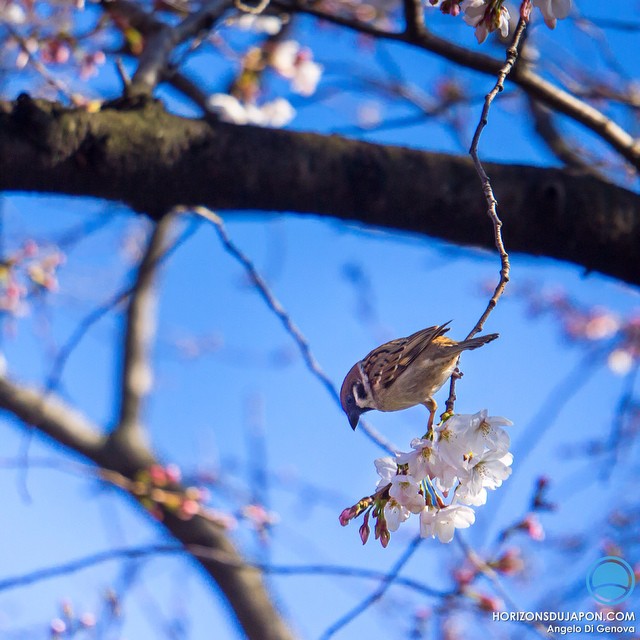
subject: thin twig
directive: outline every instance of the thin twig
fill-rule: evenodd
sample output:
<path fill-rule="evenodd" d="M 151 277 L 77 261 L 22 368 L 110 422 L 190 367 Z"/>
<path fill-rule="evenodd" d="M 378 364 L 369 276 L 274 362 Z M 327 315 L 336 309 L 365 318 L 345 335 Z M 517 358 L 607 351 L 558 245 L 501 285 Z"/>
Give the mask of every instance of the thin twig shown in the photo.
<path fill-rule="evenodd" d="M 131 83 L 131 79 L 124 65 L 122 58 L 117 58 L 115 62 L 116 69 L 125 91 L 127 90 Z"/>
<path fill-rule="evenodd" d="M 640 168 L 640 146 L 635 138 L 613 120 L 587 102 L 580 99 L 522 65 L 511 76 L 510 80 L 524 91 L 533 99 L 539 100 L 549 107 L 566 115 L 588 128 L 608 144 L 636 168 Z M 304 5 L 288 0 L 271 0 L 272 6 L 291 12 L 305 13 L 326 21 L 376 38 L 403 42 L 423 50 L 431 52 L 461 66 L 487 74 L 496 75 L 499 61 L 492 57 L 458 45 L 427 31 L 419 36 L 413 36 L 403 31 L 391 31 L 377 27 L 370 23 L 321 10 L 318 3 L 308 3 Z"/>
<path fill-rule="evenodd" d="M 634 390 L 640 367 L 640 363 L 636 360 L 633 366 L 626 376 L 624 382 L 624 389 L 619 399 L 612 422 L 612 426 L 608 441 L 608 448 L 610 455 L 610 462 L 602 466 L 602 474 L 606 480 L 609 478 L 618 460 L 621 448 L 624 444 L 624 423 L 630 409 L 633 405 L 634 401 Z"/>
<path fill-rule="evenodd" d="M 224 247 L 244 268 L 248 274 L 250 279 L 271 311 L 279 318 L 287 333 L 291 336 L 298 348 L 307 367 L 322 384 L 336 403 L 341 406 L 339 392 L 330 377 L 325 373 L 312 352 L 308 341 L 271 290 L 253 263 L 237 246 L 230 238 L 227 232 L 222 219 L 214 212 L 204 207 L 200 206 L 192 209 L 182 209 L 186 212 L 190 211 L 212 223 Z M 367 423 L 361 420 L 360 425 L 365 434 L 375 443 L 383 449 L 393 455 L 398 449 Z"/>
<path fill-rule="evenodd" d="M 321 636 L 321 640 L 328 640 L 344 627 L 365 611 L 383 597 L 387 590 L 399 579 L 398 575 L 413 555 L 418 548 L 423 539 L 418 534 L 407 547 L 402 555 L 394 565 L 389 573 L 385 575 L 378 588 L 370 595 L 331 625 Z"/>
<path fill-rule="evenodd" d="M 185 553 L 184 546 L 173 544 L 160 544 L 144 547 L 121 549 L 115 549 L 94 554 L 54 566 L 40 569 L 20 576 L 13 576 L 0 580 L 0 592 L 15 588 L 26 586 L 48 579 L 69 574 L 113 560 L 128 559 L 135 559 L 166 554 Z"/>
<path fill-rule="evenodd" d="M 92 326 L 120 304 L 128 299 L 133 292 L 135 286 L 131 285 L 114 294 L 107 300 L 88 314 L 84 319 L 80 321 L 71 335 L 59 350 L 53 362 L 46 380 L 45 387 L 47 395 L 58 388 L 68 360 L 74 351 Z M 164 253 L 158 260 L 158 264 L 162 264 L 196 232 L 200 224 L 193 224 L 188 227 Z"/>
<path fill-rule="evenodd" d="M 522 430 L 523 436 L 517 441 L 518 463 L 518 468 L 524 468 L 525 462 L 536 450 L 537 445 L 547 432 L 554 427 L 557 420 L 562 411 L 573 397 L 589 382 L 602 363 L 605 350 L 600 347 L 593 349 L 589 349 L 570 370 L 551 390 L 545 398 L 538 400 L 538 410 L 527 426 Z M 509 495 L 508 491 L 497 492 L 492 498 L 493 512 L 497 513 L 503 500 Z"/>
<path fill-rule="evenodd" d="M 523 611 L 511 597 L 509 593 L 502 583 L 496 571 L 481 558 L 465 540 L 463 534 L 459 533 L 456 536 L 456 540 L 466 556 L 468 561 L 472 564 L 475 569 L 491 582 L 495 590 L 510 609 L 512 611 L 521 612 Z M 552 637 L 547 632 L 547 628 L 541 623 L 525 623 L 534 630 L 537 634 L 546 639 Z"/>
<path fill-rule="evenodd" d="M 476 129 L 469 152 L 481 182 L 488 208 L 487 212 L 493 224 L 496 249 L 499 253 L 501 262 L 500 279 L 490 300 L 485 311 L 467 337 L 470 338 L 481 331 L 488 316 L 495 307 L 509 280 L 510 267 L 508 255 L 505 248 L 502 236 L 502 222 L 497 213 L 497 201 L 494 195 L 490 180 L 483 166 L 478 154 L 478 146 L 481 135 L 488 122 L 489 111 L 495 98 L 504 88 L 504 82 L 516 62 L 520 41 L 524 33 L 527 23 L 526 19 L 521 16 L 512 43 L 507 50 L 507 60 L 498 75 L 498 79 L 492 91 L 486 96 L 480 120 Z"/>
<path fill-rule="evenodd" d="M 285 576 L 308 575 L 324 575 L 386 581 L 389 576 L 383 572 L 364 568 L 335 565 L 275 565 L 260 563 L 242 563 L 227 557 L 213 549 L 196 545 L 183 545 L 168 543 L 134 547 L 117 548 L 92 554 L 53 566 L 40 569 L 22 575 L 8 577 L 0 580 L 0 592 L 22 587 L 53 578 L 70 574 L 115 560 L 131 560 L 168 555 L 188 553 L 195 557 L 238 567 L 250 566 L 268 574 Z M 441 598 L 448 596 L 449 592 L 437 590 L 419 581 L 407 577 L 395 576 L 393 583 L 413 590 L 427 597 Z"/>
<path fill-rule="evenodd" d="M 478 148 L 481 135 L 488 122 L 489 111 L 495 98 L 504 88 L 504 82 L 511 71 L 517 59 L 519 46 L 527 24 L 527 19 L 521 14 L 512 43 L 507 50 L 505 63 L 499 72 L 497 80 L 492 90 L 486 95 L 480 119 L 475 131 L 469 151 L 477 173 L 480 179 L 487 205 L 487 214 L 493 223 L 495 245 L 500 257 L 501 268 L 499 280 L 485 310 L 467 336 L 467 340 L 481 331 L 488 317 L 497 304 L 509 281 L 510 275 L 510 266 L 509 257 L 505 247 L 502 235 L 502 222 L 497 213 L 497 203 L 489 177 L 486 172 L 479 157 Z M 455 389 L 458 376 L 451 376 L 449 395 L 446 404 L 446 412 L 452 414 L 456 398 Z M 524 0 L 523 7 L 527 4 L 529 0 Z"/>

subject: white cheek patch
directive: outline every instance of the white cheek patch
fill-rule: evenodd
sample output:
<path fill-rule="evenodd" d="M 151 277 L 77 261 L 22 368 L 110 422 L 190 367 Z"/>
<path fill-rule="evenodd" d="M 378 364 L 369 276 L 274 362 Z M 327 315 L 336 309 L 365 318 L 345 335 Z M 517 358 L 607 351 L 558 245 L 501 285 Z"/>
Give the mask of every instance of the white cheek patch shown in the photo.
<path fill-rule="evenodd" d="M 356 405 L 360 408 L 366 408 L 368 404 L 369 399 L 365 396 L 359 395 L 358 391 L 365 391 L 360 382 L 359 384 L 354 385 L 353 390 L 353 394 L 355 401 Z"/>
<path fill-rule="evenodd" d="M 361 374 L 360 379 L 357 383 L 353 385 L 352 391 L 356 405 L 360 408 L 373 408 L 372 403 L 373 401 L 369 384 L 362 370 L 362 366 L 360 366 L 360 372 Z"/>

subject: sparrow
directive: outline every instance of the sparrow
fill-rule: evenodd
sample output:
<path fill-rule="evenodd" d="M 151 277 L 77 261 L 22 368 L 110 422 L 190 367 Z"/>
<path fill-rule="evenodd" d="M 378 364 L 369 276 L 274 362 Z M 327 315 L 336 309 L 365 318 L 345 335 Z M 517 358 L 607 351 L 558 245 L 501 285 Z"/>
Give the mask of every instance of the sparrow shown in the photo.
<path fill-rule="evenodd" d="M 499 337 L 496 333 L 473 338 L 459 342 L 444 336 L 449 330 L 450 321 L 441 325 L 425 328 L 407 337 L 393 340 L 378 347 L 353 366 L 344 379 L 340 394 L 341 405 L 348 418 L 351 427 L 355 430 L 361 414 L 372 409 L 385 412 L 397 411 L 422 404 L 430 411 L 428 430 L 432 427 L 437 405 L 433 396 L 454 372 L 459 354 L 463 351 L 475 349 Z"/>

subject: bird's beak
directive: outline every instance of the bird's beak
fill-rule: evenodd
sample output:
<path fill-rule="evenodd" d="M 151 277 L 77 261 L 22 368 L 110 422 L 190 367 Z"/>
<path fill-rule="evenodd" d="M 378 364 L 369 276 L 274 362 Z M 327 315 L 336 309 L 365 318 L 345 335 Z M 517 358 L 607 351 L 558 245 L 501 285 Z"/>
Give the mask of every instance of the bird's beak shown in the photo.
<path fill-rule="evenodd" d="M 348 415 L 349 423 L 352 429 L 355 430 L 358 424 L 360 415 L 360 411 L 351 411 Z"/>

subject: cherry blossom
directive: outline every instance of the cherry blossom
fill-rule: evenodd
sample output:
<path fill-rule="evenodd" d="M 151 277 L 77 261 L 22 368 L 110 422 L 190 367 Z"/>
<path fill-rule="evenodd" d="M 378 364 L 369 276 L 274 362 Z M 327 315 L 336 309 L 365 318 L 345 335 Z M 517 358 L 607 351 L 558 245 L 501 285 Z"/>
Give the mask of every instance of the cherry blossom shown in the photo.
<path fill-rule="evenodd" d="M 396 462 L 390 457 L 385 457 L 374 460 L 374 465 L 378 474 L 380 477 L 376 488 L 379 489 L 389 484 L 395 475 L 396 476 L 398 469 Z"/>
<path fill-rule="evenodd" d="M 376 459 L 374 463 L 379 477 L 375 493 L 362 499 L 355 505 L 344 510 L 340 515 L 340 522 L 344 527 L 353 519 L 364 513 L 364 522 L 359 531 L 363 545 L 369 539 L 369 515 L 376 519 L 375 532 L 382 545 L 387 546 L 394 531 L 413 514 L 420 514 L 420 529 L 422 537 L 436 537 L 442 542 L 451 542 L 456 528 L 466 528 L 476 520 L 472 507 L 479 507 L 487 502 L 488 490 L 496 490 L 510 476 L 513 457 L 509 451 L 510 439 L 503 427 L 513 425 L 507 418 L 489 415 L 486 409 L 470 415 L 457 414 L 448 416 L 442 423 L 422 437 L 411 440 L 412 451 L 397 453 L 395 459 L 389 456 Z"/>
<path fill-rule="evenodd" d="M 420 513 L 424 507 L 425 503 L 423 495 L 420 495 L 421 483 L 409 475 L 397 475 L 392 479 L 389 491 L 390 497 L 396 500 L 400 504 L 408 509 L 411 513 Z"/>
<path fill-rule="evenodd" d="M 483 506 L 487 501 L 488 493 L 486 487 L 481 487 L 478 489 L 474 489 L 468 485 L 464 484 L 460 484 L 456 489 L 455 495 L 457 500 L 465 505 L 474 506 Z"/>
<path fill-rule="evenodd" d="M 2 2 L 0 5 L 0 20 L 9 24 L 17 25 L 24 24 L 26 20 L 26 13 L 20 4 L 13 2 Z"/>
<path fill-rule="evenodd" d="M 398 529 L 401 523 L 407 520 L 410 516 L 411 512 L 408 508 L 401 504 L 395 499 L 391 498 L 385 505 L 384 510 L 384 515 L 387 527 L 389 531 L 394 532 Z"/>
<path fill-rule="evenodd" d="M 460 7 L 464 12 L 464 21 L 468 24 L 475 27 L 475 34 L 479 44 L 485 41 L 488 34 L 496 30 L 500 30 L 502 36 L 505 37 L 509 34 L 509 23 L 510 15 L 507 9 L 503 5 L 497 6 L 495 2 L 487 2 L 487 0 L 464 0 L 460 3 Z"/>
<path fill-rule="evenodd" d="M 612 351 L 607 358 L 608 365 L 611 370 L 618 375 L 624 375 L 630 372 L 634 363 L 634 359 L 631 353 L 627 349 L 619 348 Z"/>
<path fill-rule="evenodd" d="M 563 19 L 567 17 L 571 9 L 572 0 L 533 0 L 533 5 L 540 9 L 541 13 L 543 14 L 545 23 L 549 28 L 554 29 L 556 25 L 557 19 Z"/>
<path fill-rule="evenodd" d="M 238 17 L 233 23 L 238 28 L 244 31 L 253 31 L 257 33 L 264 33 L 268 35 L 275 35 L 279 33 L 282 28 L 282 21 L 276 16 L 264 16 L 245 13 Z"/>
<path fill-rule="evenodd" d="M 509 477 L 512 471 L 510 467 L 513 461 L 513 455 L 510 453 L 503 454 L 498 451 L 489 451 L 483 455 L 465 476 L 461 477 L 461 483 L 467 486 L 470 491 L 474 493 L 479 492 L 482 488 L 495 489 L 501 486 L 503 481 Z"/>
<path fill-rule="evenodd" d="M 434 444 L 433 440 L 416 438 L 411 441 L 410 445 L 414 451 L 400 454 L 397 459 L 398 464 L 408 465 L 408 471 L 411 476 L 421 479 L 431 475 L 431 465 L 436 463 L 436 454 L 434 450 Z"/>
<path fill-rule="evenodd" d="M 251 103 L 243 103 L 231 95 L 218 93 L 210 96 L 208 100 L 208 108 L 210 112 L 216 114 L 222 121 L 240 125 L 250 124 L 269 127 L 282 127 L 289 123 L 295 115 L 295 110 L 285 98 L 278 98 L 261 106 Z"/>
<path fill-rule="evenodd" d="M 291 80 L 291 90 L 300 95 L 309 96 L 314 93 L 323 71 L 323 67 L 317 63 L 313 61 L 311 51 L 305 48 L 301 48 L 299 42 L 292 40 L 284 40 L 271 49 L 269 60 L 271 65 L 275 71 L 285 78 Z"/>
<path fill-rule="evenodd" d="M 441 509 L 437 509 L 430 507 L 425 507 L 420 514 L 420 535 L 425 538 L 430 537 L 434 538 L 437 537 L 442 543 L 449 543 L 453 539 L 455 528 L 467 528 L 475 522 L 475 513 L 469 506 L 454 504 Z"/>
<path fill-rule="evenodd" d="M 481 450 L 481 447 L 506 453 L 509 449 L 510 445 L 510 439 L 509 434 L 501 427 L 508 426 L 513 426 L 512 422 L 504 417 L 496 416 L 488 416 L 487 410 L 482 410 L 471 417 L 469 428 L 469 433 L 470 437 L 475 439 L 473 446 L 473 450 Z"/>

